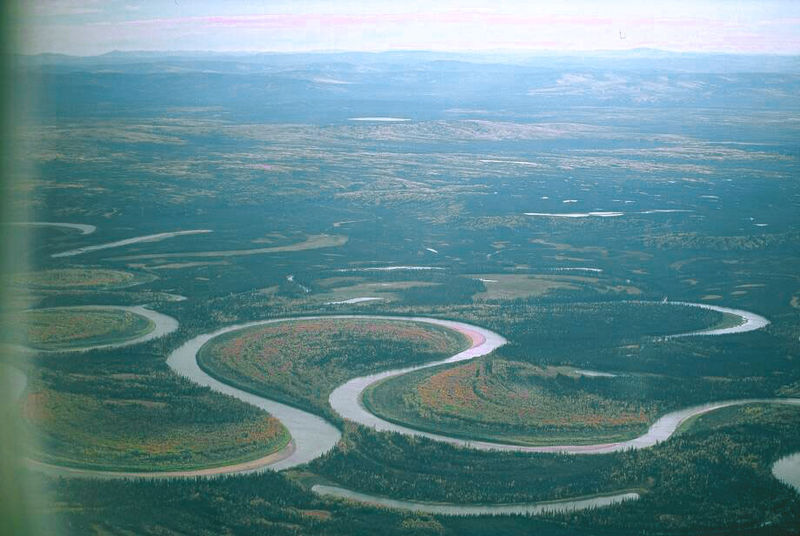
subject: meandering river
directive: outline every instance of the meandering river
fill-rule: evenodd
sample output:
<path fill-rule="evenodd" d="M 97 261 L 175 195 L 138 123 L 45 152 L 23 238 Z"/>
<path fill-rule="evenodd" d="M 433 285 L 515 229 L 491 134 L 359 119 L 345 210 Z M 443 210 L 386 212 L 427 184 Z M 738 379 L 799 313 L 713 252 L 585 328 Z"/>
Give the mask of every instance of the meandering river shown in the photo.
<path fill-rule="evenodd" d="M 201 347 L 209 341 L 223 334 L 257 326 L 292 321 L 321 319 L 326 318 L 357 319 L 408 320 L 439 325 L 462 331 L 473 330 L 472 344 L 470 348 L 445 360 L 422 366 L 434 366 L 441 363 L 458 361 L 484 355 L 506 342 L 504 338 L 487 330 L 462 323 L 421 317 L 405 317 L 366 315 L 337 315 L 333 316 L 313 316 L 256 321 L 228 326 L 210 333 L 197 336 L 183 344 L 168 357 L 167 364 L 177 373 L 203 386 L 207 386 L 216 391 L 230 395 L 265 410 L 281 421 L 291 434 L 295 448 L 279 461 L 274 461 L 261 468 L 250 468 L 249 471 L 271 469 L 280 470 L 306 463 L 331 450 L 341 438 L 341 433 L 335 426 L 319 416 L 234 387 L 212 377 L 199 367 L 196 357 Z M 414 370 L 419 367 L 409 367 L 388 372 L 398 374 Z"/>
<path fill-rule="evenodd" d="M 421 431 L 390 423 L 370 413 L 360 402 L 365 389 L 379 381 L 424 368 L 464 361 L 488 354 L 506 343 L 506 338 L 487 329 L 461 322 L 423 317 L 404 317 L 369 315 L 336 315 L 342 319 L 356 318 L 412 321 L 438 325 L 459 331 L 472 341 L 469 348 L 448 358 L 417 366 L 395 369 L 348 380 L 332 392 L 329 399 L 332 408 L 342 417 L 375 429 L 425 437 L 465 447 L 486 450 L 536 452 L 561 452 L 577 454 L 595 454 L 649 447 L 668 438 L 689 418 L 728 406 L 756 403 L 774 403 L 800 405 L 800 399 L 786 398 L 729 400 L 699 405 L 666 414 L 653 424 L 645 435 L 624 442 L 589 445 L 559 445 L 536 447 L 465 440 Z M 256 326 L 282 322 L 328 318 L 332 316 L 309 316 L 305 317 L 263 320 L 233 325 L 192 338 L 170 354 L 167 363 L 172 370 L 198 384 L 231 396 L 265 410 L 280 420 L 289 431 L 293 439 L 289 447 L 268 457 L 246 463 L 204 470 L 164 473 L 103 473 L 77 470 L 72 473 L 85 476 L 162 477 L 209 476 L 225 474 L 288 469 L 308 462 L 333 449 L 341 437 L 340 431 L 331 423 L 316 415 L 228 385 L 207 374 L 199 367 L 196 357 L 201 347 L 209 341 L 223 334 Z M 311 489 L 320 495 L 337 497 L 394 508 L 444 515 L 527 514 L 532 515 L 553 512 L 564 512 L 610 505 L 640 498 L 634 491 L 587 498 L 514 505 L 465 505 L 437 504 L 399 500 L 362 493 L 334 486 L 316 485 Z M 673 302 L 677 305 L 701 307 L 739 316 L 742 320 L 738 325 L 726 328 L 702 330 L 673 336 L 721 335 L 759 329 L 769 322 L 761 316 L 745 311 L 701 304 Z M 800 467 L 799 460 L 776 464 L 776 475 L 783 480 L 788 473 L 783 467 Z"/>
<path fill-rule="evenodd" d="M 389 422 L 370 412 L 362 403 L 362 397 L 365 390 L 378 382 L 417 370 L 471 359 L 487 354 L 506 343 L 503 337 L 489 330 L 464 323 L 426 318 L 411 318 L 416 321 L 430 323 L 454 329 L 469 337 L 473 342 L 470 348 L 447 359 L 417 366 L 391 370 L 352 379 L 333 391 L 329 399 L 331 407 L 344 418 L 378 430 L 423 437 L 456 445 L 481 450 L 508 451 L 537 453 L 554 452 L 578 454 L 599 454 L 650 447 L 669 438 L 682 424 L 692 417 L 730 406 L 757 403 L 775 403 L 800 405 L 800 399 L 785 398 L 727 400 L 689 407 L 663 415 L 641 436 L 627 441 L 586 445 L 568 445 L 528 446 L 495 442 L 462 439 L 423 431 Z M 686 302 L 670 302 L 677 305 L 707 308 L 739 316 L 743 320 L 739 325 L 729 328 L 702 330 L 677 336 L 704 335 L 717 335 L 727 333 L 737 333 L 759 329 L 769 322 L 764 318 L 746 311 Z"/>
<path fill-rule="evenodd" d="M 740 323 L 736 325 L 722 328 L 712 328 L 685 333 L 665 336 L 667 338 L 673 338 L 693 336 L 711 336 L 741 333 L 757 330 L 766 326 L 770 323 L 768 319 L 753 312 L 714 305 L 689 302 L 667 302 L 676 305 L 694 307 L 716 311 L 725 314 L 733 315 L 740 318 Z"/>
<path fill-rule="evenodd" d="M 540 502 L 528 504 L 494 505 L 465 505 L 441 504 L 399 500 L 366 494 L 335 486 L 321 485 L 314 485 L 311 490 L 320 495 L 334 497 L 383 506 L 396 509 L 441 515 L 467 516 L 490 515 L 539 515 L 549 513 L 561 513 L 608 506 L 627 501 L 639 499 L 640 495 L 634 492 L 626 492 L 580 499 Z"/>
<path fill-rule="evenodd" d="M 167 363 L 173 371 L 200 385 L 209 387 L 215 391 L 232 396 L 262 409 L 279 419 L 291 434 L 294 448 L 279 460 L 264 464 L 260 467 L 248 468 L 245 472 L 249 472 L 269 469 L 280 470 L 306 463 L 322 455 L 334 447 L 341 437 L 340 431 L 325 419 L 313 414 L 258 395 L 250 393 L 224 383 L 210 376 L 199 367 L 196 357 L 201 347 L 210 340 L 223 334 L 255 326 L 288 321 L 294 319 L 278 319 L 274 320 L 257 321 L 229 326 L 207 334 L 200 335 L 188 341 L 170 354 Z M 231 472 L 244 472 L 239 470 Z"/>

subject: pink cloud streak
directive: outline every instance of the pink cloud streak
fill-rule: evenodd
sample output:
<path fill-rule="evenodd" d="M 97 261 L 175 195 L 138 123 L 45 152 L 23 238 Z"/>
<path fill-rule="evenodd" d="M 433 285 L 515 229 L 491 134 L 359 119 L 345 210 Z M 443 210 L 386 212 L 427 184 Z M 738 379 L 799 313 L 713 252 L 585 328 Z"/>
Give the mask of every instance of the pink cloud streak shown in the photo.
<path fill-rule="evenodd" d="M 703 13 L 702 17 L 692 17 L 681 11 L 656 10 L 651 18 L 642 9 L 629 12 L 592 10 L 551 13 L 527 9 L 514 13 L 505 8 L 498 12 L 489 8 L 430 10 L 418 11 L 400 8 L 392 12 L 295 12 L 289 11 L 262 13 L 144 18 L 87 23 L 82 28 L 137 39 L 142 34 L 163 36 L 165 43 L 205 34 L 217 42 L 235 42 L 239 48 L 285 50 L 310 49 L 398 49 L 489 50 L 503 48 L 585 50 L 647 47 L 699 51 L 785 51 L 798 50 L 795 28 L 800 25 L 798 17 L 777 18 L 769 12 L 747 18 Z M 624 40 L 617 38 L 619 31 L 627 36 Z"/>
<path fill-rule="evenodd" d="M 543 16 L 522 16 L 511 14 L 467 10 L 438 12 L 414 13 L 346 14 L 319 13 L 307 14 L 278 13 L 228 16 L 210 16 L 144 19 L 124 21 L 119 23 L 96 23 L 102 25 L 112 25 L 116 24 L 132 26 L 152 25 L 161 26 L 200 25 L 209 27 L 298 28 L 309 26 L 348 26 L 419 23 L 462 24 L 479 24 L 509 26 L 582 26 L 653 25 L 716 28 L 735 27 L 732 23 L 709 19 L 671 18 L 640 18 L 622 19 L 606 17 L 549 15 Z"/>

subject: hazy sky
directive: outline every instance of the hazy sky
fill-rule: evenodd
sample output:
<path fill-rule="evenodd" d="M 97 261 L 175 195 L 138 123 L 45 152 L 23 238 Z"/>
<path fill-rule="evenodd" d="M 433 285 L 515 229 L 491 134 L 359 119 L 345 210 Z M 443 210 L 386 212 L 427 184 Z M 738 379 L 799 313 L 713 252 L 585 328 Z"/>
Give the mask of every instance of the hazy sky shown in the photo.
<path fill-rule="evenodd" d="M 800 0 L 727 0 L 661 1 L 633 0 L 511 1 L 493 0 L 297 1 L 278 0 L 259 2 L 240 0 L 26 0 L 22 50 L 27 53 L 52 52 L 86 55 L 121 50 L 306 51 L 311 50 L 395 50 L 399 49 L 460 51 L 511 50 L 615 50 L 645 47 L 682 51 L 711 51 L 797 54 L 800 50 Z"/>

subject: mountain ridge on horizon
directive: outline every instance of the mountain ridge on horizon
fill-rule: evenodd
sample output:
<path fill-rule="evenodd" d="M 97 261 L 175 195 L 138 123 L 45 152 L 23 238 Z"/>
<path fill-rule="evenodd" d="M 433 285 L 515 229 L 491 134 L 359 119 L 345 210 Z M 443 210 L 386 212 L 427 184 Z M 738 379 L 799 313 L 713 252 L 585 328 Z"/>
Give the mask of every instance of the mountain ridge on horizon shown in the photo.
<path fill-rule="evenodd" d="M 307 52 L 226 52 L 204 51 L 125 51 L 117 50 L 94 56 L 76 56 L 54 53 L 16 56 L 18 67 L 48 70 L 98 72 L 126 72 L 131 74 L 147 72 L 225 72 L 238 74 L 321 68 L 328 69 L 337 64 L 358 65 L 392 69 L 414 65 L 426 69 L 437 69 L 445 65 L 458 69 L 474 70 L 476 66 L 495 66 L 502 69 L 636 71 L 687 73 L 774 73 L 791 74 L 800 73 L 800 56 L 681 52 L 674 52 L 658 49 L 641 48 L 622 51 L 604 51 L 582 52 L 569 51 L 503 52 L 447 52 L 416 50 L 397 50 L 377 52 L 351 51 Z"/>
<path fill-rule="evenodd" d="M 197 57 L 208 56 L 231 57 L 274 56 L 292 56 L 315 55 L 319 56 L 342 55 L 386 56 L 397 55 L 425 55 L 487 57 L 495 56 L 518 57 L 599 56 L 605 57 L 658 56 L 666 57 L 711 56 L 724 56 L 748 58 L 764 57 L 783 58 L 799 58 L 800 54 L 792 54 L 768 52 L 763 53 L 718 51 L 680 51 L 650 47 L 638 47 L 627 49 L 601 49 L 581 50 L 559 49 L 507 49 L 454 51 L 450 50 L 414 49 L 365 50 L 335 49 L 325 49 L 294 51 L 264 50 L 231 50 L 225 51 L 193 49 L 189 50 L 172 50 L 168 49 L 152 50 L 135 49 L 129 50 L 115 49 L 98 54 L 82 55 L 57 52 L 41 52 L 33 54 L 16 54 L 25 57 L 57 57 L 66 58 L 141 57 L 186 56 Z"/>

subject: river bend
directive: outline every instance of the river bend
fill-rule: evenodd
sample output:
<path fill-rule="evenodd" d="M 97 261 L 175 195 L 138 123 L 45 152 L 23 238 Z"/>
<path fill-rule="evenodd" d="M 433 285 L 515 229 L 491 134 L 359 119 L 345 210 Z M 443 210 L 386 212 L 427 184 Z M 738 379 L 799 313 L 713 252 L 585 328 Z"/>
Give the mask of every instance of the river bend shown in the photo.
<path fill-rule="evenodd" d="M 354 318 L 415 321 L 446 327 L 460 332 L 471 341 L 470 347 L 448 358 L 421 365 L 390 370 L 349 380 L 332 392 L 329 399 L 332 407 L 342 417 L 375 429 L 425 437 L 465 447 L 484 450 L 535 452 L 563 452 L 577 454 L 596 454 L 649 447 L 668 438 L 689 418 L 729 406 L 756 403 L 774 403 L 800 405 L 800 399 L 748 399 L 721 401 L 695 406 L 666 414 L 653 424 L 645 435 L 624 442 L 590 445 L 558 445 L 538 447 L 465 440 L 421 431 L 393 424 L 369 413 L 360 401 L 366 388 L 380 381 L 420 369 L 469 360 L 488 354 L 506 343 L 506 338 L 487 329 L 461 322 L 423 317 L 406 317 L 367 315 L 336 315 L 342 319 Z M 310 413 L 228 385 L 210 376 L 199 367 L 196 357 L 201 347 L 214 338 L 226 333 L 266 324 L 332 317 L 326 315 L 256 321 L 228 326 L 190 339 L 170 354 L 167 363 L 174 372 L 198 384 L 231 396 L 265 410 L 280 420 L 289 431 L 293 439 L 289 447 L 268 457 L 246 463 L 203 470 L 159 473 L 105 473 L 75 470 L 81 476 L 162 477 L 204 476 L 286 469 L 310 462 L 333 448 L 341 437 L 340 431 L 325 419 Z M 334 486 L 316 485 L 311 488 L 315 493 L 394 508 L 444 515 L 527 514 L 532 515 L 554 512 L 565 512 L 610 505 L 640 498 L 636 492 L 625 492 L 588 498 L 515 505 L 462 505 L 438 504 L 399 500 L 362 493 Z M 677 305 L 702 307 L 739 316 L 742 320 L 738 325 L 727 328 L 702 330 L 673 336 L 721 335 L 759 329 L 769 322 L 764 318 L 749 312 L 702 304 L 671 302 Z"/>

